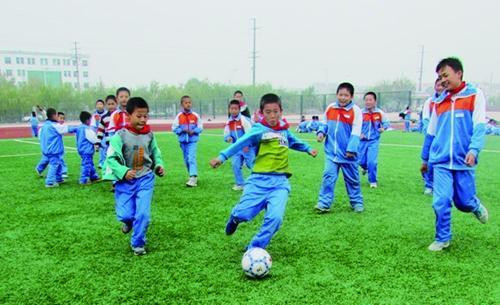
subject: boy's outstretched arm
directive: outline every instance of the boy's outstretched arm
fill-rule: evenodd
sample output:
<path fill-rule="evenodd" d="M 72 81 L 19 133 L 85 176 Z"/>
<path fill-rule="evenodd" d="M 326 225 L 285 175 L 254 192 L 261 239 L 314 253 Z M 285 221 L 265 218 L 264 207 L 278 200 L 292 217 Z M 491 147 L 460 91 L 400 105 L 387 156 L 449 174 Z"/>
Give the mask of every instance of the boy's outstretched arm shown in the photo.
<path fill-rule="evenodd" d="M 288 132 L 288 136 L 287 134 L 289 144 L 289 148 L 299 151 L 303 152 L 307 152 L 310 156 L 316 157 L 318 152 L 314 149 L 311 146 L 295 136 L 294 134 L 289 131 Z"/>
<path fill-rule="evenodd" d="M 234 143 L 220 153 L 218 157 L 215 158 L 210 161 L 210 165 L 214 168 L 216 168 L 235 154 L 240 151 L 245 147 L 256 144 L 260 141 L 262 134 L 264 130 L 263 128 L 258 126 L 254 126 L 248 133 L 246 133 Z"/>

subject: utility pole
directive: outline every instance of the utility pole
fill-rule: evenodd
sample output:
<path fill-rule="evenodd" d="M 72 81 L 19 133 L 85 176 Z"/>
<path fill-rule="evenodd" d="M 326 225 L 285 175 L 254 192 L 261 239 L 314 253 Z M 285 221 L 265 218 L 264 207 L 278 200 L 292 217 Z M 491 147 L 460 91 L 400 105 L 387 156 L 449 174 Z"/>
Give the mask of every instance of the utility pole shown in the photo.
<path fill-rule="evenodd" d="M 74 59 L 76 68 L 77 78 L 77 89 L 80 90 L 81 90 L 80 81 L 79 64 L 79 58 L 77 42 L 76 40 L 74 43 Z"/>
<path fill-rule="evenodd" d="M 257 55 L 256 48 L 256 29 L 257 31 L 256 24 L 256 18 L 252 18 L 253 24 L 253 42 L 252 61 L 252 83 L 254 87 L 256 83 L 256 59 Z"/>
<path fill-rule="evenodd" d="M 418 91 L 421 92 L 422 92 L 422 88 L 423 72 L 424 54 L 424 45 L 422 45 L 421 50 L 421 59 L 420 63 L 419 78 L 419 82 Z"/>

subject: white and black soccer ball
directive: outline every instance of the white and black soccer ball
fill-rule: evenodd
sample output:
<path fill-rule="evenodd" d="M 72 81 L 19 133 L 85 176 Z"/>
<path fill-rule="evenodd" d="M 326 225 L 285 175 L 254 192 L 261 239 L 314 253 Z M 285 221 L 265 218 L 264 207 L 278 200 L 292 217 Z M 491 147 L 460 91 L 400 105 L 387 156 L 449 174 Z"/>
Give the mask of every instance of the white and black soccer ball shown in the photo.
<path fill-rule="evenodd" d="M 266 276 L 269 272 L 271 268 L 272 264 L 272 259 L 268 252 L 264 249 L 255 247 L 246 251 L 243 256 L 241 264 L 244 272 L 248 277 L 255 278 L 262 278 Z"/>

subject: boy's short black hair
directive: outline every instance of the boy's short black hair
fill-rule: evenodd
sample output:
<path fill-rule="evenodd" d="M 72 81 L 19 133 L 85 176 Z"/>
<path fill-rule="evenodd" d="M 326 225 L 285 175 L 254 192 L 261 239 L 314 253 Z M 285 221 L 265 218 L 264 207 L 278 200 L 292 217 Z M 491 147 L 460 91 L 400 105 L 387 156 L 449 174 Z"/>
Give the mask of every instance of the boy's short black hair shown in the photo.
<path fill-rule="evenodd" d="M 279 96 L 273 93 L 269 93 L 262 96 L 260 103 L 260 107 L 261 113 L 263 110 L 265 105 L 267 104 L 271 104 L 275 103 L 279 105 L 281 111 L 282 109 L 282 105 L 281 100 Z"/>
<path fill-rule="evenodd" d="M 32 113 L 31 113 L 33 117 L 36 117 L 36 113 L 32 111 Z"/>
<path fill-rule="evenodd" d="M 149 112 L 149 107 L 147 103 L 143 98 L 139 97 L 131 97 L 127 103 L 126 108 L 127 113 L 131 114 L 138 108 L 146 108 Z"/>
<path fill-rule="evenodd" d="M 180 102 L 182 105 L 183 100 L 189 98 L 190 99 L 192 98 L 188 95 L 185 95 L 181 97 Z"/>
<path fill-rule="evenodd" d="M 243 92 L 240 90 L 236 90 L 233 94 L 233 96 L 239 93 L 239 94 L 243 95 Z"/>
<path fill-rule="evenodd" d="M 373 96 L 375 101 L 377 101 L 377 96 L 375 92 L 370 91 L 365 93 L 363 98 L 366 98 L 366 96 L 371 95 Z"/>
<path fill-rule="evenodd" d="M 351 96 L 354 96 L 354 87 L 351 83 L 347 82 L 344 82 L 338 85 L 336 93 L 338 94 L 341 89 L 345 89 L 349 92 Z"/>
<path fill-rule="evenodd" d="M 102 103 L 104 105 L 105 104 L 103 100 L 101 99 L 97 99 L 95 104 L 97 105 L 97 103 Z"/>
<path fill-rule="evenodd" d="M 91 115 L 90 113 L 86 111 L 82 111 L 79 116 L 79 118 L 81 122 L 81 123 L 85 124 L 90 118 L 91 120 Z"/>
<path fill-rule="evenodd" d="M 116 102 L 116 98 L 115 95 L 108 95 L 107 97 L 106 95 L 105 101 L 107 102 L 109 100 L 114 100 L 112 101 Z"/>
<path fill-rule="evenodd" d="M 448 66 L 454 70 L 456 72 L 461 71 L 463 74 L 463 66 L 461 62 L 458 58 L 454 57 L 449 57 L 441 60 L 436 67 L 436 71 L 435 72 L 437 73 L 446 66 Z"/>
<path fill-rule="evenodd" d="M 240 101 L 235 99 L 234 99 L 230 101 L 228 105 L 228 109 L 231 105 L 236 105 L 240 108 L 241 108 Z"/>
<path fill-rule="evenodd" d="M 52 117 L 57 115 L 58 114 L 56 110 L 53 108 L 48 108 L 46 111 L 47 118 L 50 120 Z"/>
<path fill-rule="evenodd" d="M 121 88 L 118 88 L 116 92 L 116 96 L 118 96 L 120 92 L 123 92 L 124 91 L 128 93 L 130 97 L 130 90 L 128 88 L 124 87 L 119 87 Z"/>
<path fill-rule="evenodd" d="M 57 112 L 58 117 L 60 115 L 65 115 L 65 113 L 63 112 Z"/>

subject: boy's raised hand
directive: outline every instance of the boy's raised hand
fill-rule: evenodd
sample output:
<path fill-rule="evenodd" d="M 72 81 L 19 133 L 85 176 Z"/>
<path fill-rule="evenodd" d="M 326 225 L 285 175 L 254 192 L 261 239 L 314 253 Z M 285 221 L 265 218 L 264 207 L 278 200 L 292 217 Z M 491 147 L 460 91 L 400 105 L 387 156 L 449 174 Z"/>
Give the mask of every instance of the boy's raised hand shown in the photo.
<path fill-rule="evenodd" d="M 315 149 L 314 149 L 310 151 L 309 154 L 310 155 L 313 157 L 316 157 L 318 155 L 318 151 Z"/>
<path fill-rule="evenodd" d="M 221 161 L 217 158 L 215 158 L 210 161 L 210 166 L 215 169 L 215 168 L 219 167 L 222 163 L 222 161 Z"/>
<path fill-rule="evenodd" d="M 165 173 L 164 168 L 162 166 L 158 166 L 157 168 L 156 166 L 155 172 L 158 176 L 163 177 Z"/>
<path fill-rule="evenodd" d="M 324 134 L 322 133 L 318 133 L 317 136 L 317 140 L 318 142 L 322 142 L 324 139 Z"/>
<path fill-rule="evenodd" d="M 128 170 L 124 178 L 129 181 L 135 178 L 136 174 L 136 171 L 134 170 Z"/>

